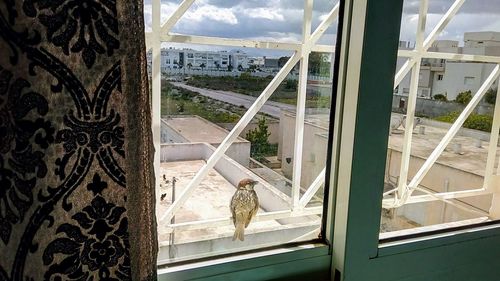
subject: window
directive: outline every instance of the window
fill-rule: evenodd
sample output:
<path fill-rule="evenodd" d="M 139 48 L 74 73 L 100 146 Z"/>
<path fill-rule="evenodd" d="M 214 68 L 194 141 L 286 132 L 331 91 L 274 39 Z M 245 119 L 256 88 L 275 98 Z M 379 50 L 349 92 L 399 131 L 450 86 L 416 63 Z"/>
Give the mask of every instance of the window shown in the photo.
<path fill-rule="evenodd" d="M 173 51 L 188 49 L 186 69 L 175 69 L 168 73 L 166 79 L 153 88 L 153 104 L 159 103 L 152 116 L 158 126 L 158 160 L 156 164 L 158 205 L 157 210 L 161 264 L 169 264 L 293 243 L 318 240 L 322 233 L 326 170 L 330 123 L 330 106 L 332 95 L 332 77 L 334 28 L 329 28 L 337 19 L 339 3 L 330 3 L 313 8 L 323 15 L 320 21 L 311 22 L 313 7 L 305 7 L 306 20 L 301 16 L 293 20 L 303 23 L 305 34 L 300 30 L 290 30 L 296 35 L 305 37 L 304 42 L 288 43 L 286 37 L 277 33 L 272 22 L 282 24 L 283 18 L 267 19 L 271 23 L 249 32 L 242 23 L 230 27 L 233 35 L 238 28 L 257 39 L 256 48 L 248 49 L 246 40 L 213 35 L 218 25 L 211 23 L 212 16 L 201 14 L 205 21 L 203 25 L 197 25 L 196 35 L 190 34 L 192 26 L 182 18 L 185 8 L 176 9 L 170 19 L 181 19 L 179 26 L 172 22 L 176 35 L 161 43 Z M 234 193 L 245 178 L 249 186 L 258 181 L 254 188 L 258 197 L 257 213 L 245 230 L 245 235 L 232 237 L 235 232 L 230 205 Z M 272 54 L 285 63 L 276 74 L 269 71 L 264 73 L 247 72 L 249 52 L 260 57 Z M 221 69 L 214 71 L 214 62 L 208 62 L 207 58 L 213 59 L 215 55 L 221 58 Z M 299 68 L 300 76 L 288 77 L 293 68 Z M 287 0 L 274 3 L 276 9 L 287 6 Z M 297 48 L 306 48 L 304 54 L 311 54 L 304 58 Z M 254 4 L 256 8 L 269 9 L 268 5 Z M 272 44 L 260 39 L 273 37 Z M 192 9 L 198 9 L 205 4 L 201 2 Z M 248 14 L 240 13 L 240 17 L 248 18 Z M 226 9 L 215 5 L 213 9 Z"/>
<path fill-rule="evenodd" d="M 410 78 L 408 105 L 407 111 L 415 114 L 409 115 L 395 109 L 391 116 L 391 133 L 388 139 L 382 219 L 380 239 L 396 239 L 410 235 L 424 235 L 425 232 L 481 223 L 497 219 L 497 205 L 492 185 L 495 185 L 498 172 L 496 160 L 498 134 L 488 135 L 491 130 L 498 132 L 498 128 L 492 126 L 493 115 L 498 118 L 497 113 L 477 113 L 476 107 L 499 75 L 498 57 L 472 58 L 462 54 L 457 49 L 451 49 L 446 52 L 427 52 L 436 36 L 424 29 L 416 31 L 416 48 L 424 50 L 422 56 L 402 53 L 411 63 L 427 56 L 437 59 L 453 58 L 460 61 L 446 64 L 446 83 L 436 83 L 428 90 L 423 90 L 418 95 L 416 79 Z M 417 95 L 426 97 L 429 91 L 435 92 L 434 99 L 441 101 L 454 100 L 456 104 L 462 104 L 463 111 L 458 112 L 447 103 L 425 100 L 413 102 Z M 409 73 L 421 73 L 420 64 L 413 63 L 412 67 L 406 68 L 397 73 L 395 80 L 399 81 Z M 443 18 L 433 30 L 444 30 L 447 22 L 445 18 L 453 16 L 443 12 Z M 466 32 L 464 38 L 479 38 L 486 35 L 481 32 Z M 474 72 L 485 76 L 480 82 L 476 76 L 462 75 Z M 425 16 L 417 16 L 420 26 L 425 26 Z M 444 74 L 437 74 L 437 81 L 443 81 Z M 460 5 L 452 7 L 453 11 L 459 11 Z M 486 133 L 487 137 L 481 138 L 477 136 Z M 467 128 L 468 134 L 460 128 Z M 483 72 L 478 68 L 485 68 Z"/>
<path fill-rule="evenodd" d="M 475 82 L 475 77 L 464 77 L 464 84 L 467 85 L 473 85 Z"/>
<path fill-rule="evenodd" d="M 261 252 L 236 255 L 214 264 L 211 257 L 204 265 L 200 263 L 175 266 L 159 271 L 168 280 L 201 279 L 209 277 L 213 280 L 238 280 L 251 277 L 256 280 L 273 280 L 279 278 L 286 280 L 343 280 L 347 276 L 352 280 L 372 280 L 374 275 L 383 280 L 413 279 L 418 280 L 447 279 L 456 281 L 469 280 L 498 280 L 498 272 L 492 265 L 498 258 L 500 239 L 497 226 L 491 225 L 466 233 L 440 234 L 420 240 L 400 240 L 402 236 L 380 242 L 380 216 L 398 216 L 399 211 L 417 202 L 394 208 L 385 204 L 393 202 L 397 193 L 388 188 L 384 193 L 380 184 L 384 178 L 388 147 L 388 127 L 392 120 L 388 114 L 391 107 L 391 91 L 426 53 L 399 51 L 399 55 L 407 58 L 408 62 L 394 84 L 392 74 L 396 72 L 395 65 L 401 11 L 413 11 L 409 18 L 415 19 L 415 9 L 403 9 L 401 1 L 384 0 L 370 1 L 341 1 L 344 16 L 340 27 L 342 40 L 337 46 L 335 55 L 340 57 L 338 71 L 333 74 L 339 76 L 336 104 L 337 108 L 333 133 L 334 137 L 332 173 L 330 180 L 336 188 L 335 200 L 342 203 L 335 206 L 328 205 L 328 216 L 335 210 L 335 219 L 326 225 L 327 235 L 333 243 L 330 249 L 326 247 L 296 250 L 278 248 L 268 256 L 261 256 Z M 412 112 L 416 106 L 418 71 L 414 71 L 412 87 L 407 86 L 407 111 Z M 446 12 L 448 18 L 438 22 L 445 26 L 457 12 L 463 1 L 456 1 Z M 305 162 L 318 162 L 320 154 L 314 153 L 315 157 L 304 156 Z M 454 92 L 447 88 L 443 91 L 432 93 L 446 93 L 450 99 L 454 98 Z M 422 194 L 417 191 L 409 196 L 412 200 L 420 200 Z M 153 97 L 156 110 L 160 112 L 159 95 Z M 399 126 L 397 134 L 404 138 L 407 130 Z M 163 251 L 162 262 L 170 262 L 169 253 Z M 157 82 L 153 86 L 159 94 L 161 88 Z M 293 163 L 293 157 L 285 157 L 283 161 Z M 224 104 L 220 104 L 218 112 L 225 111 Z M 180 225 L 184 223 L 170 223 L 170 227 Z M 382 199 L 383 192 L 385 197 L 382 205 L 378 198 Z M 421 7 L 427 8 L 426 2 L 422 1 Z M 420 134 L 420 127 L 415 129 L 415 134 Z M 207 43 L 205 36 L 199 43 Z M 420 43 L 415 43 L 417 50 L 421 47 Z M 408 115 L 406 121 L 415 117 Z M 380 205 L 385 207 L 382 215 Z M 205 103 L 201 98 L 196 103 Z M 327 137 L 321 132 L 318 137 Z M 420 11 L 423 16 L 428 11 Z M 417 26 L 427 26 L 422 22 Z M 385 40 L 380 40 L 382 33 Z M 429 34 L 422 31 L 420 35 Z M 432 43 L 433 39 L 425 41 Z"/>

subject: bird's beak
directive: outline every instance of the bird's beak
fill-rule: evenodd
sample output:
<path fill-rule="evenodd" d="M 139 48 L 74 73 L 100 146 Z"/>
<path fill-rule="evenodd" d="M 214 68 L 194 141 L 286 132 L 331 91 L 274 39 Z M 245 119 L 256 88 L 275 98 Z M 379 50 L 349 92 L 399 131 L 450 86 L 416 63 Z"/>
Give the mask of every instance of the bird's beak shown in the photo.
<path fill-rule="evenodd" d="M 253 181 L 252 184 L 254 185 L 256 185 L 260 182 L 256 181 Z"/>

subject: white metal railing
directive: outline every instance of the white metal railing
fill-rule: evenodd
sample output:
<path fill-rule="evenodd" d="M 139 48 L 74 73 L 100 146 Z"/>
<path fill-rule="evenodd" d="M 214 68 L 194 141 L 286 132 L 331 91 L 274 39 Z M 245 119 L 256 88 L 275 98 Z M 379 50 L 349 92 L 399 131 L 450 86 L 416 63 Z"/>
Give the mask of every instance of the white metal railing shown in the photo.
<path fill-rule="evenodd" d="M 433 52 L 428 51 L 437 37 L 459 10 L 466 0 L 456 0 L 428 35 L 424 39 L 428 4 L 428 0 L 421 0 L 420 3 L 415 48 L 411 50 L 399 50 L 398 56 L 408 58 L 397 73 L 395 77 L 394 89 L 396 88 L 411 70 L 410 83 L 410 89 L 408 101 L 400 171 L 398 183 L 396 188 L 384 193 L 384 197 L 392 195 L 392 198 L 383 199 L 383 208 L 395 208 L 408 204 L 440 200 L 454 205 L 461 208 L 460 204 L 450 200 L 454 199 L 484 195 L 492 193 L 491 179 L 500 173 L 500 164 L 495 172 L 494 170 L 500 126 L 500 99 L 497 99 L 495 106 L 486 166 L 483 187 L 479 189 L 475 189 L 438 193 L 419 186 L 422 181 L 438 158 L 483 97 L 494 81 L 498 79 L 500 72 L 500 57 L 479 55 Z M 413 130 L 420 66 L 422 58 L 431 58 L 491 63 L 497 64 L 454 123 L 411 180 L 408 178 Z M 412 193 L 417 190 L 426 194 L 412 197 Z M 472 211 L 484 215 L 484 212 L 474 210 Z"/>
<path fill-rule="evenodd" d="M 161 7 L 160 0 L 153 0 L 153 25 L 152 32 L 146 33 L 146 44 L 148 49 L 152 47 L 152 61 L 153 133 L 155 148 L 155 170 L 158 175 L 160 162 L 160 98 L 161 86 L 160 63 L 160 48 L 161 42 L 168 42 L 238 47 L 245 47 L 294 51 L 293 54 L 238 122 L 182 192 L 163 214 L 157 214 L 161 222 L 167 225 L 168 232 L 177 229 L 190 229 L 203 228 L 209 226 L 220 226 L 232 224 L 230 218 L 173 224 L 169 223 L 171 219 L 183 205 L 207 174 L 215 165 L 248 124 L 259 111 L 264 104 L 297 63 L 300 62 L 297 110 L 295 130 L 294 159 L 291 197 L 289 210 L 262 213 L 256 216 L 256 221 L 271 220 L 321 214 L 322 207 L 305 207 L 324 182 L 325 169 L 320 173 L 302 197 L 300 197 L 300 189 L 301 161 L 303 140 L 308 58 L 310 52 L 334 52 L 334 46 L 317 44 L 319 39 L 327 29 L 337 18 L 339 6 L 338 4 L 330 11 L 316 29 L 311 34 L 311 27 L 313 0 L 305 0 L 304 11 L 303 34 L 302 41 L 293 43 L 275 41 L 271 42 L 266 41 L 186 35 L 182 34 L 174 34 L 169 32 L 194 2 L 194 0 L 184 0 L 162 26 L 160 22 L 160 13 Z"/>

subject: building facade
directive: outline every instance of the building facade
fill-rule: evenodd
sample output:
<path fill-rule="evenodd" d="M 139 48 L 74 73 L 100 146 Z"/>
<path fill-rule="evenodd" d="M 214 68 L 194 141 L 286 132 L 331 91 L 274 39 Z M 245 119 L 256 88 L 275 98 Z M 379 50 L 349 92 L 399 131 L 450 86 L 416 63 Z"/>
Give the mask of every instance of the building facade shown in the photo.
<path fill-rule="evenodd" d="M 456 60 L 434 59 L 424 58 L 421 63 L 421 70 L 419 74 L 419 79 L 417 97 L 422 98 L 431 98 L 435 95 L 440 94 L 446 96 L 448 100 L 455 100 L 459 93 L 466 91 L 476 92 L 494 68 L 494 64 L 488 63 L 468 62 L 464 62 Z M 447 40 L 436 40 L 429 49 L 429 51 L 436 52 L 490 56 L 500 56 L 500 32 L 468 32 L 464 34 L 464 46 L 459 46 L 459 41 Z M 395 89 L 395 94 L 402 95 L 409 95 L 410 87 L 410 75 L 409 73 Z M 401 40 L 399 50 L 407 50 L 412 49 L 411 44 Z M 397 63 L 398 68 L 405 64 L 406 58 L 399 57 Z M 492 87 L 497 89 L 497 81 L 495 81 Z"/>
<path fill-rule="evenodd" d="M 173 69 L 180 69 L 185 68 L 195 70 L 209 70 L 230 71 L 234 69 L 239 69 L 244 70 L 249 68 L 249 59 L 247 54 L 239 50 L 229 51 L 199 51 L 191 49 L 181 49 L 169 48 L 161 50 L 161 71 L 166 72 Z M 147 55 L 148 69 L 151 67 L 152 57 L 152 53 L 148 51 Z"/>

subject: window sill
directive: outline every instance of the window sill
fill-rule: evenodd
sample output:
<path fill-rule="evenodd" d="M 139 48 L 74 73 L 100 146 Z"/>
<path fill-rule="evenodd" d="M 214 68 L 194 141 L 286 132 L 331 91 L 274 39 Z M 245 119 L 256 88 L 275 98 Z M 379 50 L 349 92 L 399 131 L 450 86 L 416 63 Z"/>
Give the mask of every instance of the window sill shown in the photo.
<path fill-rule="evenodd" d="M 202 278 L 208 280 L 221 280 L 221 278 L 228 278 L 231 280 L 263 280 L 289 278 L 297 278 L 303 274 L 311 274 L 318 275 L 320 278 L 329 276 L 329 272 L 331 261 L 331 256 L 329 253 L 329 246 L 321 243 L 311 243 L 277 248 L 262 251 L 247 253 L 201 261 L 194 261 L 189 263 L 176 265 L 169 267 L 159 266 L 158 271 L 158 280 L 190 280 Z"/>

